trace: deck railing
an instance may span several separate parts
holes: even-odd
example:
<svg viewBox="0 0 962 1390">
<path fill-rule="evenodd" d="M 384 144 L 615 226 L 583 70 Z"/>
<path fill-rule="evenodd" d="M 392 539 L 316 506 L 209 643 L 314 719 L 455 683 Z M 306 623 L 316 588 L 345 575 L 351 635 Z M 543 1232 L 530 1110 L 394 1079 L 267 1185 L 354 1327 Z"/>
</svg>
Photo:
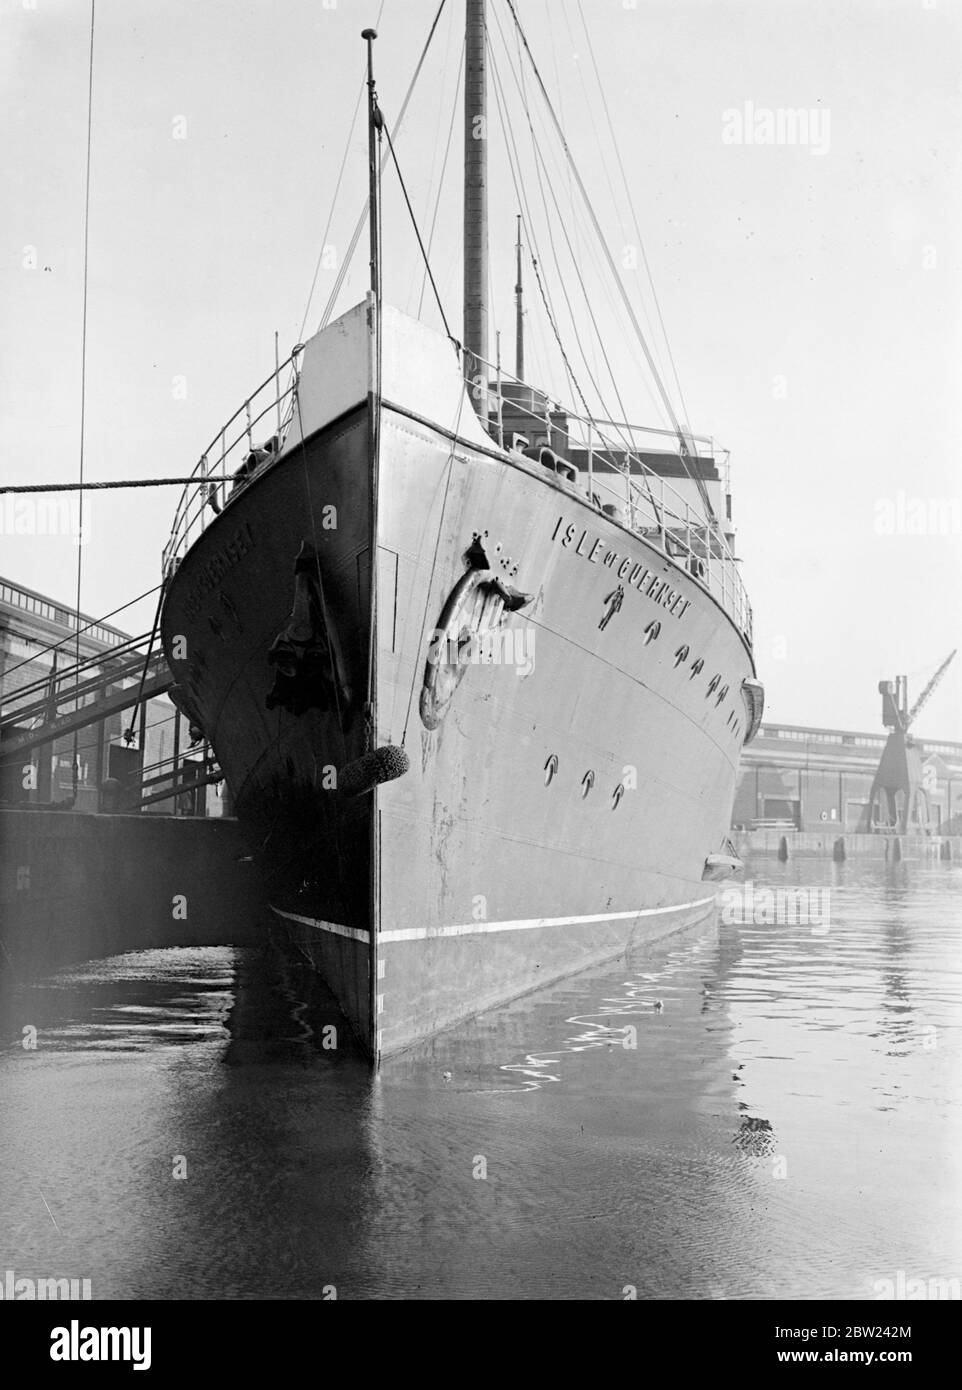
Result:
<svg viewBox="0 0 962 1390">
<path fill-rule="evenodd" d="M 738 567 L 719 520 L 695 504 L 643 459 L 637 436 L 655 439 L 671 432 L 644 426 L 632 426 L 584 416 L 562 405 L 553 405 L 548 397 L 497 368 L 489 365 L 488 400 L 491 428 L 499 445 L 510 450 L 514 441 L 506 437 L 505 416 L 511 420 L 512 434 L 525 432 L 533 455 L 539 455 L 537 440 L 549 441 L 540 455 L 545 466 L 610 517 L 657 546 L 717 600 L 748 641 L 752 641 L 752 611 Z M 554 446 L 557 441 L 584 454 L 586 467 L 577 469 L 559 456 L 553 464 L 551 455 L 560 453 Z M 692 474 L 696 476 L 700 457 L 685 447 Z M 713 444 L 707 437 L 688 436 L 693 444 Z M 518 431 L 519 419 L 529 427 Z M 533 402 L 530 408 L 523 403 L 526 396 Z"/>
<path fill-rule="evenodd" d="M 299 373 L 297 360 L 304 346 L 299 344 L 290 355 L 241 405 L 213 438 L 195 466 L 176 509 L 169 539 L 163 551 L 163 573 L 167 578 L 188 549 L 257 467 L 279 451 L 292 418 Z"/>
<path fill-rule="evenodd" d="M 489 426 L 496 442 L 510 453 L 514 440 L 505 437 L 504 414 L 525 425 L 533 447 L 541 437 L 550 441 L 540 458 L 562 482 L 610 517 L 653 544 L 716 599 L 750 644 L 752 637 L 752 612 L 737 564 L 719 520 L 707 514 L 642 459 L 636 436 L 664 436 L 667 431 L 594 419 L 560 406 L 552 407 L 548 397 L 487 363 L 489 377 L 487 388 Z M 293 416 L 299 375 L 298 358 L 304 347 L 300 345 L 250 396 L 216 434 L 198 462 L 178 504 L 163 558 L 164 577 L 172 573 L 182 556 L 255 471 L 279 452 Z M 585 454 L 587 467 L 580 470 L 565 462 L 549 445 L 559 439 Z M 273 437 L 266 443 L 255 443 L 255 430 L 261 439 L 269 418 Z M 712 443 L 705 438 L 689 436 L 694 446 Z M 538 410 L 523 405 L 524 398 L 540 403 Z M 689 453 L 695 471 L 700 457 Z"/>
</svg>

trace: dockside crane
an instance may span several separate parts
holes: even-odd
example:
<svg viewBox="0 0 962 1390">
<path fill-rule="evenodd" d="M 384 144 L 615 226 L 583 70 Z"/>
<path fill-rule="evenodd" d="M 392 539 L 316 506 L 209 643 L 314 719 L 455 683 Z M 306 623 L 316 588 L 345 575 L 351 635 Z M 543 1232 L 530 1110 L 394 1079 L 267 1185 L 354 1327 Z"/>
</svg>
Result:
<svg viewBox="0 0 962 1390">
<path fill-rule="evenodd" d="M 945 674 L 956 654 L 954 649 L 931 678 L 910 710 L 908 703 L 907 677 L 903 675 L 892 681 L 880 681 L 878 688 L 883 700 L 882 723 L 890 732 L 874 779 L 864 825 L 859 829 L 888 834 L 929 833 L 931 829 L 929 805 L 922 772 L 922 749 L 908 733 L 916 718 Z"/>
</svg>

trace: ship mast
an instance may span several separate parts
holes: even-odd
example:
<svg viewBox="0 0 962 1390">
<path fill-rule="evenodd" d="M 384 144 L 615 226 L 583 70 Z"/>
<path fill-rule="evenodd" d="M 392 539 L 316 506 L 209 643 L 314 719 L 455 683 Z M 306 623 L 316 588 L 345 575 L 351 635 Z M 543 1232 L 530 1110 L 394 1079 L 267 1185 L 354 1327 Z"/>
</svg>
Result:
<svg viewBox="0 0 962 1390">
<path fill-rule="evenodd" d="M 472 395 L 483 420 L 487 413 L 486 389 L 488 349 L 488 296 L 487 291 L 488 247 L 487 175 L 486 38 L 486 0 L 466 0 L 464 140 L 464 275 L 463 336 L 465 373 L 468 380 L 477 383 Z"/>
<path fill-rule="evenodd" d="M 365 28 L 361 34 L 367 46 L 368 130 L 369 199 L 368 213 L 370 253 L 370 283 L 375 302 L 379 301 L 380 293 L 378 179 L 379 173 L 377 142 L 377 133 L 380 128 L 380 119 L 373 68 L 373 43 L 378 37 L 374 28 Z"/>
<path fill-rule="evenodd" d="M 522 268 L 521 213 L 517 217 L 517 264 L 515 294 L 516 298 L 516 362 L 515 375 L 519 382 L 524 382 L 524 344 Z"/>
</svg>

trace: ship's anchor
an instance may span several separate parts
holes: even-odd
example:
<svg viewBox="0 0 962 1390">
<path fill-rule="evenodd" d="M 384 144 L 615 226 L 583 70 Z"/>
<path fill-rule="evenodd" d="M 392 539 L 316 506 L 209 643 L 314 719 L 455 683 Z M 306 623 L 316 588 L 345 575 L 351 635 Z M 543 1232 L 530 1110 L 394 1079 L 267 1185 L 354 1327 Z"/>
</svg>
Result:
<svg viewBox="0 0 962 1390">
<path fill-rule="evenodd" d="M 468 568 L 448 596 L 430 641 L 419 706 L 422 723 L 430 730 L 436 729 L 444 718 L 456 691 L 469 666 L 493 659 L 496 636 L 504 630 L 508 614 L 528 604 L 532 597 L 506 584 L 493 572 L 480 537 L 476 534 L 465 556 Z"/>
<path fill-rule="evenodd" d="M 344 708 L 351 703 L 351 691 L 336 632 L 328 620 L 321 590 L 318 558 L 312 547 L 305 541 L 295 561 L 294 572 L 294 598 L 291 612 L 267 655 L 268 662 L 275 670 L 274 684 L 266 699 L 267 709 L 279 706 L 298 717 L 310 708 Z"/>
</svg>

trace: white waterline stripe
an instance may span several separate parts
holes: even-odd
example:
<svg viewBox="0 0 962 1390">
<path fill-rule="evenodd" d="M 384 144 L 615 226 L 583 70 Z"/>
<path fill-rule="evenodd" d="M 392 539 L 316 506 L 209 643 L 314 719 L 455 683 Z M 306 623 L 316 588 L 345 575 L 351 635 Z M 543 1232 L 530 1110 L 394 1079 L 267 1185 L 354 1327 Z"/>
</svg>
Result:
<svg viewBox="0 0 962 1390">
<path fill-rule="evenodd" d="M 284 911 L 271 905 L 271 910 L 281 917 L 291 921 L 322 930 L 367 944 L 370 940 L 370 934 L 367 930 L 349 928 L 340 924 L 328 922 Z"/>
<path fill-rule="evenodd" d="M 382 942 L 390 942 L 425 939 L 439 937 L 456 937 L 470 934 L 517 930 L 528 930 L 549 927 L 626 920 L 677 912 L 704 905 L 715 901 L 715 895 L 704 899 L 657 908 L 635 910 L 623 912 L 549 918 L 523 919 L 492 922 L 479 922 L 435 928 L 415 928 L 391 930 L 379 933 L 378 940 Z"/>
<path fill-rule="evenodd" d="M 714 903 L 715 894 L 701 899 L 657 908 L 641 909 L 623 912 L 549 918 L 522 919 L 493 922 L 478 922 L 434 928 L 429 927 L 388 930 L 378 934 L 378 941 L 384 943 L 455 937 L 474 934 L 516 930 L 530 930 L 540 928 L 635 919 L 684 911 Z M 272 908 L 280 917 L 365 942 L 370 940 L 368 932 L 293 914 Z"/>
</svg>

